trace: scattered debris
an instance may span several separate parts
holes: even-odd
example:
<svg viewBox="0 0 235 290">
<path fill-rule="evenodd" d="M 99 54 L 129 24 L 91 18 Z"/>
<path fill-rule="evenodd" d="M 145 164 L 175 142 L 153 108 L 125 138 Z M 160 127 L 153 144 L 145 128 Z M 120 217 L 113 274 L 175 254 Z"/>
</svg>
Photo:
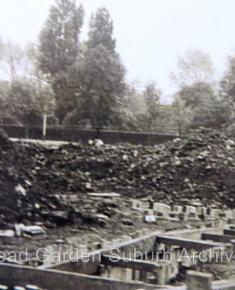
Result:
<svg viewBox="0 0 235 290">
<path fill-rule="evenodd" d="M 170 205 L 178 204 L 183 205 L 195 201 L 207 206 L 209 201 L 211 206 L 222 207 L 234 207 L 235 197 L 234 191 L 235 185 L 235 142 L 227 137 L 223 132 L 218 132 L 202 129 L 193 132 L 184 138 L 156 146 L 124 145 L 108 145 L 95 142 L 87 145 L 75 144 L 69 144 L 54 148 L 45 147 L 41 145 L 30 143 L 14 143 L 8 140 L 4 134 L 0 136 L 0 226 L 3 230 L 9 224 L 21 223 L 28 225 L 42 222 L 45 227 L 52 228 L 72 224 L 76 224 L 79 228 L 96 225 L 100 227 L 100 220 L 96 214 L 102 214 L 111 218 L 121 221 L 123 217 L 122 208 L 122 199 L 133 198 L 137 199 L 146 197 L 146 205 L 153 201 Z"/>
<path fill-rule="evenodd" d="M 26 191 L 23 187 L 22 185 L 18 184 L 15 188 L 15 189 L 17 193 L 23 195 L 21 196 L 26 196 Z"/>
<path fill-rule="evenodd" d="M 126 226 L 133 226 L 133 221 L 130 219 L 122 219 L 122 224 Z"/>
<path fill-rule="evenodd" d="M 32 236 L 37 235 L 45 234 L 45 232 L 43 228 L 42 227 L 33 225 L 34 226 L 26 226 L 23 224 L 15 224 L 15 233 L 17 237 L 21 237 L 23 234 L 32 235 Z"/>
<path fill-rule="evenodd" d="M 12 230 L 0 230 L 0 238 L 4 237 L 8 238 L 9 237 L 14 237 L 15 236 L 15 232 Z"/>
<path fill-rule="evenodd" d="M 45 234 L 45 232 L 43 228 L 39 226 L 25 226 L 24 229 L 24 233 L 31 235 L 38 235 Z"/>
<path fill-rule="evenodd" d="M 145 215 L 144 220 L 145 218 L 145 222 L 150 223 L 155 223 L 156 221 L 156 216 L 154 215 Z"/>
</svg>

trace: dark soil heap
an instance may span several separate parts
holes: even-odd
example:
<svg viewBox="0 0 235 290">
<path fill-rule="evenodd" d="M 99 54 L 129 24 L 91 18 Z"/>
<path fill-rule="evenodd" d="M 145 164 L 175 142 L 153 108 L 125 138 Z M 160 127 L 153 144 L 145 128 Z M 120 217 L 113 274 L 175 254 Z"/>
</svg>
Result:
<svg viewBox="0 0 235 290">
<path fill-rule="evenodd" d="M 75 210 L 70 204 L 64 205 L 56 198 L 55 194 L 77 193 L 85 203 L 87 198 L 86 192 L 116 192 L 125 197 L 139 198 L 144 197 L 151 197 L 157 201 L 172 204 L 184 204 L 197 199 L 207 206 L 212 204 L 235 207 L 235 142 L 231 140 L 223 133 L 201 129 L 193 132 L 184 138 L 158 146 L 108 145 L 99 146 L 93 145 L 65 145 L 56 149 L 46 148 L 40 145 L 15 143 L 10 142 L 5 134 L 0 134 L 0 216 L 3 222 L 16 220 L 47 220 L 53 211 L 66 211 L 69 216 L 74 216 L 74 211 L 78 216 L 80 209 L 82 212 L 83 202 Z"/>
</svg>

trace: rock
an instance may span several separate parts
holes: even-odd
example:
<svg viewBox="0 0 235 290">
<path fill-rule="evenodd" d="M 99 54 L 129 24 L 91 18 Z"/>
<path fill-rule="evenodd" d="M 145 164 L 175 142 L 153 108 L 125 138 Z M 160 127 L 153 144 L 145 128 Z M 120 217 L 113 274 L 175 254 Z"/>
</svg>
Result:
<svg viewBox="0 0 235 290">
<path fill-rule="evenodd" d="M 19 195 L 26 196 L 26 191 L 22 185 L 18 184 L 15 188 L 16 191 Z"/>
<path fill-rule="evenodd" d="M 4 144 L 9 144 L 10 142 L 9 138 L 6 132 L 1 127 L 0 130 L 0 143 L 6 145 Z"/>
<path fill-rule="evenodd" d="M 40 235 L 45 234 L 45 232 L 43 228 L 39 226 L 25 226 L 24 229 L 24 233 L 34 236 L 35 235 Z"/>
<path fill-rule="evenodd" d="M 67 223 L 68 223 L 69 218 L 68 217 L 68 212 L 66 211 L 51 211 L 53 212 L 49 212 L 48 215 L 53 221 L 57 226 L 63 226 Z"/>
<path fill-rule="evenodd" d="M 17 237 L 21 237 L 24 233 L 30 235 L 34 236 L 35 235 L 40 235 L 45 234 L 45 233 L 44 229 L 40 226 L 34 225 L 30 226 L 26 226 L 23 224 L 15 224 L 15 232 Z"/>
<path fill-rule="evenodd" d="M 156 217 L 153 215 L 145 215 L 144 219 L 146 223 L 155 223 L 156 221 Z"/>
<path fill-rule="evenodd" d="M 34 285 L 27 285 L 26 288 L 26 290 L 39 290 L 39 287 L 38 287 Z"/>
<path fill-rule="evenodd" d="M 122 224 L 126 226 L 133 226 L 133 221 L 129 219 L 122 219 Z"/>
<path fill-rule="evenodd" d="M 10 237 L 14 237 L 15 236 L 15 232 L 12 230 L 0 230 L 0 238 L 4 237 L 9 238 Z"/>
<path fill-rule="evenodd" d="M 25 229 L 25 228 L 24 224 L 15 224 L 15 233 L 17 237 L 21 237 Z"/>
</svg>

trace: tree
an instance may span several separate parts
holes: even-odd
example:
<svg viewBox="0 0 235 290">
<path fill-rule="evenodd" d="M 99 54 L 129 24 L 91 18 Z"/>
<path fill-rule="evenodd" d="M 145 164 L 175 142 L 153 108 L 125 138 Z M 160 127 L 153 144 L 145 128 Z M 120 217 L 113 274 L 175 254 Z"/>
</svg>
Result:
<svg viewBox="0 0 235 290">
<path fill-rule="evenodd" d="M 53 93 L 50 86 L 45 82 L 40 81 L 36 79 L 23 77 L 13 81 L 11 82 L 0 82 L 0 99 L 2 106 L 0 110 L 0 119 L 6 122 L 23 125 L 27 127 L 34 126 L 41 126 L 42 122 L 42 117 L 44 113 L 48 114 L 51 117 L 50 120 L 53 121 L 54 102 Z"/>
<path fill-rule="evenodd" d="M 228 67 L 223 77 L 220 82 L 220 93 L 221 97 L 226 104 L 231 108 L 234 108 L 235 106 L 235 57 L 230 57 Z"/>
<path fill-rule="evenodd" d="M 3 57 L 4 51 L 4 43 L 0 37 L 0 62 L 1 62 Z"/>
<path fill-rule="evenodd" d="M 27 61 L 27 67 L 25 70 L 28 81 L 29 80 L 31 80 L 31 82 L 34 88 L 35 94 L 37 98 L 37 102 L 39 106 L 41 114 L 47 114 L 51 116 L 53 116 L 55 111 L 55 97 L 51 84 L 47 82 L 45 75 L 41 72 L 39 68 L 40 64 L 38 62 L 38 58 L 39 52 L 37 47 L 32 43 L 26 47 L 25 52 L 26 57 Z"/>
<path fill-rule="evenodd" d="M 178 97 L 184 102 L 186 108 L 187 108 L 192 112 L 191 127 L 196 127 L 200 126 L 211 127 L 217 128 L 224 124 L 226 119 L 226 113 L 220 99 L 215 91 L 212 87 L 211 84 L 202 82 L 203 83 L 196 83 L 190 86 L 186 86 L 181 89 L 178 93 Z"/>
<path fill-rule="evenodd" d="M 38 52 L 35 45 L 31 44 L 26 47 L 22 48 L 15 44 L 10 42 L 6 43 L 1 42 L 0 49 L 1 52 L 0 59 L 2 60 L 1 65 L 7 75 L 7 81 L 1 81 L 0 86 L 0 102 L 1 100 L 0 117 L 3 122 L 25 125 L 27 126 L 34 125 L 40 125 L 43 113 L 48 113 L 52 114 L 54 110 L 54 96 L 50 84 L 47 83 L 38 69 L 37 56 Z"/>
<path fill-rule="evenodd" d="M 190 86 L 196 83 L 201 83 L 203 82 L 212 83 L 214 78 L 214 74 L 215 70 L 212 62 L 210 58 L 210 55 L 200 50 L 188 50 L 183 57 L 179 55 L 177 65 L 178 71 L 175 73 L 171 73 L 170 77 L 175 83 L 181 87 Z"/>
<path fill-rule="evenodd" d="M 125 90 L 124 104 L 122 112 L 122 118 L 124 126 L 123 130 L 127 130 L 142 131 L 146 129 L 146 119 L 147 109 L 146 104 L 143 93 L 137 90 L 136 87 L 136 82 L 132 82 L 131 84 L 127 84 Z"/>
<path fill-rule="evenodd" d="M 0 58 L 1 64 L 1 68 L 6 76 L 6 78 L 11 80 L 12 81 L 16 80 L 22 73 L 23 72 L 24 56 L 24 50 L 17 44 L 13 42 L 2 42 L 0 45 L 1 56 Z"/>
<path fill-rule="evenodd" d="M 84 12 L 82 6 L 77 7 L 74 0 L 56 0 L 56 5 L 52 6 L 50 12 L 48 19 L 40 35 L 39 56 L 40 69 L 48 76 L 48 80 L 52 82 L 52 87 L 54 91 L 56 99 L 56 109 L 58 118 L 61 124 L 67 113 L 71 111 L 74 107 L 74 93 L 71 89 L 70 82 L 68 75 L 72 65 L 76 62 L 79 54 L 79 36 L 83 22 Z"/>
<path fill-rule="evenodd" d="M 12 82 L 9 92 L 6 109 L 9 113 L 17 122 L 24 126 L 29 127 L 33 125 L 41 125 L 41 115 L 39 106 L 37 100 L 37 95 L 35 94 L 35 90 L 34 86 L 30 80 L 23 79 L 19 79 Z"/>
<path fill-rule="evenodd" d="M 113 36 L 113 24 L 109 12 L 104 8 L 102 8 L 97 11 L 96 15 L 91 18 L 89 31 L 88 34 L 88 40 L 84 46 L 83 56 L 79 60 L 79 65 L 76 64 L 72 73 L 71 78 L 77 90 L 77 106 L 74 112 L 78 119 L 79 120 L 83 120 L 85 124 L 90 124 L 90 126 L 98 130 L 102 129 L 104 127 L 109 127 L 120 122 L 121 116 L 120 107 L 122 106 L 125 86 L 124 80 L 125 70 L 116 51 L 116 45 Z"/>
<path fill-rule="evenodd" d="M 190 108 L 186 106 L 186 104 L 184 100 L 178 95 L 176 95 L 174 101 L 172 105 L 172 117 L 173 121 L 177 128 L 178 134 L 180 135 L 188 128 L 192 121 L 192 112 Z"/>
<path fill-rule="evenodd" d="M 213 90 L 212 86 L 208 83 L 203 82 L 199 82 L 189 86 L 186 86 L 182 87 L 178 94 L 179 94 L 180 98 L 185 102 L 185 105 L 191 109 L 193 109 L 204 104 L 206 104 L 211 105 L 213 102 L 215 98 L 214 90 Z"/>
<path fill-rule="evenodd" d="M 149 83 L 146 87 L 144 92 L 144 96 L 146 104 L 147 110 L 147 118 L 148 130 L 152 131 L 154 123 L 154 122 L 159 114 L 160 108 L 160 91 L 157 89 L 155 84 L 153 83 Z"/>
<path fill-rule="evenodd" d="M 229 98 L 234 101 L 235 101 L 235 57 L 229 57 L 229 62 L 228 67 L 223 77 L 220 82 L 220 84 L 221 92 L 222 96 Z"/>
<path fill-rule="evenodd" d="M 227 117 L 226 124 L 230 132 L 234 134 L 235 130 L 235 125 L 234 127 L 235 121 L 235 56 L 230 56 L 229 59 L 228 63 L 228 67 L 225 73 L 220 82 L 220 94 L 221 102 L 223 106 L 227 113 L 226 115 Z"/>
<path fill-rule="evenodd" d="M 9 81 L 5 81 L 1 80 L 0 83 L 0 105 L 1 103 L 0 110 L 0 117 L 1 123 L 5 122 L 6 121 L 11 123 L 12 119 L 12 117 L 8 113 L 6 109 L 9 93 L 10 87 L 10 83 Z"/>
</svg>

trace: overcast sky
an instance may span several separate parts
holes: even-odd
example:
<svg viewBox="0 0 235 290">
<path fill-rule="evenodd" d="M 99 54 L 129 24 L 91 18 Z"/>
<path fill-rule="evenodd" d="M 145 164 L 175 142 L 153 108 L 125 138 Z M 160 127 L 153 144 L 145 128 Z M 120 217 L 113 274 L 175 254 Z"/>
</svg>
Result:
<svg viewBox="0 0 235 290">
<path fill-rule="evenodd" d="M 226 62 L 227 56 L 234 53 L 235 43 L 235 19 L 234 15 L 235 7 L 235 0 L 78 0 L 77 2 L 83 4 L 86 12 L 86 24 L 91 14 L 100 6 L 107 6 L 114 21 L 115 36 L 117 40 L 117 48 L 128 71 L 127 77 L 130 80 L 138 79 L 144 83 L 153 79 L 164 92 L 165 100 L 170 93 L 172 89 L 169 79 L 169 75 L 170 71 L 175 70 L 178 54 L 182 54 L 189 49 L 201 49 L 210 54 L 218 72 L 221 73 L 224 69 Z M 37 36 L 48 14 L 49 7 L 55 1 L 51 0 L 0 0 L 0 36 L 5 40 L 12 40 L 23 45 L 28 42 L 37 40 Z"/>
</svg>

